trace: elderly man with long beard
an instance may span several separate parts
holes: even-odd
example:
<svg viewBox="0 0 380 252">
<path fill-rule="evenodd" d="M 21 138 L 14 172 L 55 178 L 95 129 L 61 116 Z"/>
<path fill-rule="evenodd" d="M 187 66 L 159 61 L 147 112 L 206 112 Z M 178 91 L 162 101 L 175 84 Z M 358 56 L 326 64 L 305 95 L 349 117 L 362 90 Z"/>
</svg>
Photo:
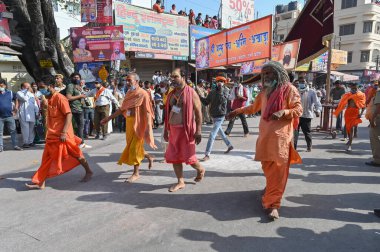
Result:
<svg viewBox="0 0 380 252">
<path fill-rule="evenodd" d="M 277 62 L 270 61 L 263 66 L 261 74 L 264 89 L 257 97 L 255 101 L 252 105 L 234 110 L 226 117 L 230 118 L 240 114 L 253 114 L 261 111 L 262 115 L 259 126 L 259 134 L 256 145 L 256 150 L 255 161 L 261 161 L 263 171 L 266 178 L 266 187 L 262 199 L 262 206 L 267 212 L 269 218 L 273 220 L 279 218 L 279 210 L 282 197 L 284 193 L 288 177 L 290 164 L 301 163 L 301 158 L 295 150 L 292 143 L 293 133 L 293 119 L 301 116 L 303 112 L 299 93 L 297 89 L 290 83 L 288 74 L 282 65 Z"/>
</svg>

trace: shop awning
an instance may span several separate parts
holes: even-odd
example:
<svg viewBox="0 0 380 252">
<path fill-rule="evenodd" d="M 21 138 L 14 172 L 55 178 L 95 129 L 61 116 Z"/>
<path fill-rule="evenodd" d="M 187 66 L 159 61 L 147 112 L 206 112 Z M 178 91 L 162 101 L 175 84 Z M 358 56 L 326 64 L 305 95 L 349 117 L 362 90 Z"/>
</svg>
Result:
<svg viewBox="0 0 380 252">
<path fill-rule="evenodd" d="M 0 46 L 0 54 L 12 55 L 16 56 L 18 55 L 22 55 L 22 53 L 16 51 L 7 46 Z"/>
<path fill-rule="evenodd" d="M 226 70 L 226 68 L 222 66 L 218 66 L 220 67 L 216 67 L 204 69 L 201 70 L 209 70 L 207 69 L 216 70 Z M 196 65 L 193 63 L 188 63 L 191 67 L 196 68 Z"/>
<path fill-rule="evenodd" d="M 331 71 L 331 75 L 338 77 L 340 77 L 341 80 L 346 82 L 351 81 L 357 81 L 359 80 L 359 76 L 352 75 L 343 73 L 341 72 L 335 71 Z M 326 71 L 323 71 L 319 73 L 324 73 L 324 74 L 328 73 Z"/>
</svg>

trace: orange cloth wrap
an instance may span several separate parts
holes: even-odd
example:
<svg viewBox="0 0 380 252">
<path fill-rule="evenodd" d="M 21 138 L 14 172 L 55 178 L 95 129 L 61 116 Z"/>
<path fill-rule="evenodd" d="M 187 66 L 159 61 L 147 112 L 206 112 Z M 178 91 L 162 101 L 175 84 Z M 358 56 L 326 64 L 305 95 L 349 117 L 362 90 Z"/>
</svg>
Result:
<svg viewBox="0 0 380 252">
<path fill-rule="evenodd" d="M 56 92 L 48 101 L 47 122 L 47 128 L 46 143 L 42 158 L 41 166 L 39 168 L 32 178 L 33 183 L 41 185 L 46 179 L 68 172 L 80 164 L 78 158 L 83 158 L 83 154 L 79 147 L 82 140 L 74 135 L 72 124 L 68 127 L 66 135 L 66 142 L 61 142 L 60 138 L 65 122 L 67 113 L 71 113 L 69 103 L 66 97 Z"/>
<path fill-rule="evenodd" d="M 157 147 L 154 142 L 153 132 L 151 126 L 153 122 L 154 113 L 152 107 L 151 100 L 148 93 L 139 86 L 136 90 L 127 92 L 122 105 L 121 108 L 123 111 L 127 112 L 127 110 L 134 108 L 135 110 L 135 115 L 134 128 L 136 136 L 141 139 L 144 139 L 145 141 L 151 148 L 156 149 Z"/>
</svg>

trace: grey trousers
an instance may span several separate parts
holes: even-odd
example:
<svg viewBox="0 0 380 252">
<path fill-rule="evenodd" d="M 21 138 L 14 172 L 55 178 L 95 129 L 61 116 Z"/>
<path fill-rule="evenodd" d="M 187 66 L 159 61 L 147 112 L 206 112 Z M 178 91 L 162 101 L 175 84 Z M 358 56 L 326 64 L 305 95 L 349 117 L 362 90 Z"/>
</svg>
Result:
<svg viewBox="0 0 380 252">
<path fill-rule="evenodd" d="M 33 143 L 35 136 L 35 122 L 29 122 L 19 119 L 23 141 L 23 144 L 29 145 L 29 144 Z"/>
<path fill-rule="evenodd" d="M 376 127 L 372 128 L 371 126 L 369 129 L 370 142 L 372 151 L 373 158 L 375 163 L 380 164 L 380 123 L 380 117 L 377 117 L 376 122 Z"/>
</svg>

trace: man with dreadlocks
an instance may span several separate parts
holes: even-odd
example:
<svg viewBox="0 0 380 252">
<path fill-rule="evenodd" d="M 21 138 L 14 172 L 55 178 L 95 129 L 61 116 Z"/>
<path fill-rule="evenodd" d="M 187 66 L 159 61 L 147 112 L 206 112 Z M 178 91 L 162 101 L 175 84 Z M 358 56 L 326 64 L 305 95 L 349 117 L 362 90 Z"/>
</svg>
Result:
<svg viewBox="0 0 380 252">
<path fill-rule="evenodd" d="M 271 220 L 278 219 L 281 200 L 285 189 L 288 177 L 290 164 L 301 163 L 301 158 L 295 150 L 292 144 L 293 132 L 293 119 L 302 116 L 302 108 L 300 96 L 298 90 L 289 82 L 289 78 L 287 73 L 283 66 L 278 62 L 270 61 L 263 66 L 261 74 L 264 88 L 262 92 L 258 95 L 253 104 L 247 107 L 237 109 L 228 114 L 228 118 L 234 117 L 240 114 L 254 114 L 261 110 L 262 115 L 259 125 L 259 134 L 256 145 L 256 150 L 255 161 L 261 161 L 263 171 L 266 178 L 266 186 L 262 198 L 262 204 L 268 215 Z"/>
</svg>

